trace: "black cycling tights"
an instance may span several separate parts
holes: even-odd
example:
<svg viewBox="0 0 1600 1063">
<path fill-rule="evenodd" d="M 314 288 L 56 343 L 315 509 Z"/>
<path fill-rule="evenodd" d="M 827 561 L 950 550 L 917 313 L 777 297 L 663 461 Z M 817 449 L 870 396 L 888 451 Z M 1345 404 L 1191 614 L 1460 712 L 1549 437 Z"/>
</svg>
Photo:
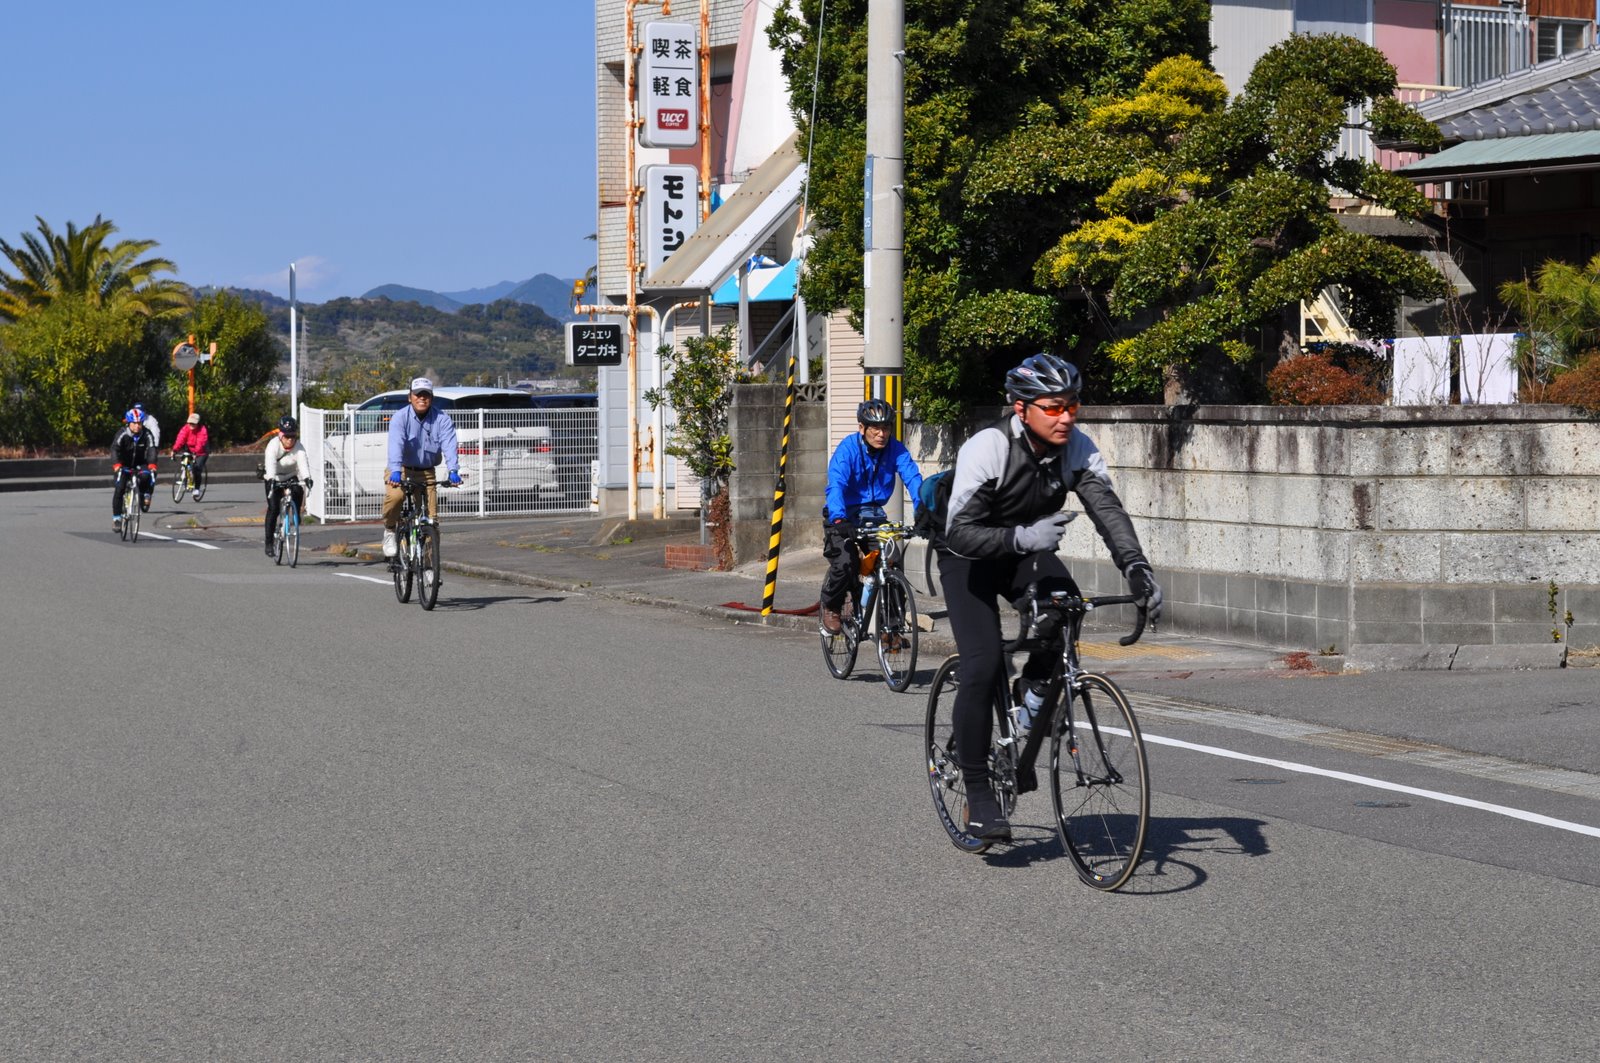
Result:
<svg viewBox="0 0 1600 1063">
<path fill-rule="evenodd" d="M 1061 559 L 1053 552 L 1038 552 L 1013 558 L 974 560 L 940 552 L 939 567 L 948 618 L 960 658 L 958 682 L 953 714 L 957 761 L 969 786 L 988 780 L 988 757 L 993 725 L 993 693 L 1003 671 L 999 598 L 1014 601 L 1024 595 L 1030 583 L 1038 582 L 1041 592 L 1064 591 L 1076 595 L 1079 591 Z M 1048 652 L 1030 654 L 1022 673 L 1030 679 L 1045 678 L 1054 664 Z"/>
</svg>

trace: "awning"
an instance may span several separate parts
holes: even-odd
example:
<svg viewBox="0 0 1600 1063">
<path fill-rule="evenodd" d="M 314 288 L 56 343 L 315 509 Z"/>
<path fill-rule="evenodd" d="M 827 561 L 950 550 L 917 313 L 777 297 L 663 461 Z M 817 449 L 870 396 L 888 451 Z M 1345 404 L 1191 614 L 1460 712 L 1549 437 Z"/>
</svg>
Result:
<svg viewBox="0 0 1600 1063">
<path fill-rule="evenodd" d="M 799 260 L 794 259 L 784 265 L 751 269 L 748 274 L 748 301 L 786 302 L 795 299 L 797 273 Z M 737 271 L 713 292 L 712 302 L 717 305 L 736 305 L 739 300 L 739 277 Z"/>
<path fill-rule="evenodd" d="M 790 140 L 764 163 L 710 215 L 695 233 L 641 284 L 643 294 L 652 297 L 694 298 L 716 288 L 785 224 L 793 224 L 793 215 L 800 205 L 805 173 L 796 137 Z"/>
<path fill-rule="evenodd" d="M 1468 141 L 1458 144 L 1427 158 L 1397 169 L 1396 173 L 1414 181 L 1435 181 L 1510 174 L 1546 172 L 1554 170 L 1600 168 L 1600 129 L 1570 132 L 1537 134 Z"/>
</svg>

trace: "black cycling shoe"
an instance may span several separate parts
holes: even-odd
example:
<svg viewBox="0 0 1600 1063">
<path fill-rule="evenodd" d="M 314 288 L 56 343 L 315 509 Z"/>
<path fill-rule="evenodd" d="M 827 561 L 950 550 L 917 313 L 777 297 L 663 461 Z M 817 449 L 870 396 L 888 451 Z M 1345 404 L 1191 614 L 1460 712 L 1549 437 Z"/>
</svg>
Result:
<svg viewBox="0 0 1600 1063">
<path fill-rule="evenodd" d="M 987 840 L 1009 841 L 1012 837 L 1011 826 L 991 791 L 986 786 L 977 792 L 968 794 L 968 803 L 966 832 L 976 838 Z"/>
</svg>

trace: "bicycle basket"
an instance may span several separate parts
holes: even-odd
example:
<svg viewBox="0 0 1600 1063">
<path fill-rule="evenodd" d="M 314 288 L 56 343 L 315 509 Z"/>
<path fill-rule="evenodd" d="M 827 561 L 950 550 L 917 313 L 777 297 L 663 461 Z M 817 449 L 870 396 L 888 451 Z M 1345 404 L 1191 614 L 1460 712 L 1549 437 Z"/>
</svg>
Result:
<svg viewBox="0 0 1600 1063">
<path fill-rule="evenodd" d="M 872 550 L 862 555 L 860 563 L 860 575 L 863 577 L 871 576 L 875 570 L 879 559 L 880 554 L 879 550 Z"/>
</svg>

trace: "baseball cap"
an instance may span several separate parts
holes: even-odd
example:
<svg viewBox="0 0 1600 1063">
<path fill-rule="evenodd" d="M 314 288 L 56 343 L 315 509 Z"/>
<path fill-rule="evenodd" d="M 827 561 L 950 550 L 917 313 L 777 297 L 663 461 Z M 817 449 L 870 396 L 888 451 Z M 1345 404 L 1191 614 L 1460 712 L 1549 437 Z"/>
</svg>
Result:
<svg viewBox="0 0 1600 1063">
<path fill-rule="evenodd" d="M 431 394 L 434 390 L 432 380 L 426 377 L 419 377 L 413 379 L 410 384 L 410 393 L 426 392 Z"/>
<path fill-rule="evenodd" d="M 193 425 L 198 425 L 201 419 L 199 413 L 191 413 L 188 417 L 186 423 Z"/>
</svg>

